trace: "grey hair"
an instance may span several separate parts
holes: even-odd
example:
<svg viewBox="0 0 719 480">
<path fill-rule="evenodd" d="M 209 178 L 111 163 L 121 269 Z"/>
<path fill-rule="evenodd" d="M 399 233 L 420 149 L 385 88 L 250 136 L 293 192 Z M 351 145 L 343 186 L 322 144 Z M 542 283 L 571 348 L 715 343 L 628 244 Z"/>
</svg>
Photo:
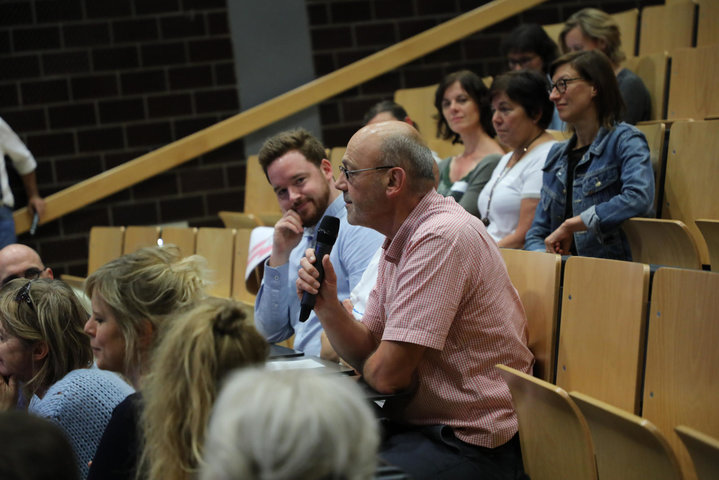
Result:
<svg viewBox="0 0 719 480">
<path fill-rule="evenodd" d="M 405 133 L 387 135 L 382 141 L 380 151 L 380 164 L 402 167 L 406 172 L 410 180 L 411 189 L 416 193 L 424 193 L 433 187 L 435 179 L 433 168 L 434 159 L 430 150 L 423 142 L 419 136 L 409 135 Z"/>
<path fill-rule="evenodd" d="M 379 438 L 379 427 L 362 391 L 354 382 L 344 377 L 318 374 L 310 371 L 282 370 L 273 371 L 259 368 L 249 368 L 233 373 L 219 395 L 210 421 L 205 448 L 205 463 L 200 474 L 200 480 L 233 480 L 237 478 L 271 480 L 342 478 L 348 480 L 372 479 L 376 467 Z"/>
</svg>

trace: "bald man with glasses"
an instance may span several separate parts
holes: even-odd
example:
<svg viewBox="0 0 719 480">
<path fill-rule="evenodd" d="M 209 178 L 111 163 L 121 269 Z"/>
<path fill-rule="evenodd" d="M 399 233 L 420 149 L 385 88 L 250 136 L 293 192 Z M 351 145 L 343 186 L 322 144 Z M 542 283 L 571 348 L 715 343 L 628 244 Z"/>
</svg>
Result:
<svg viewBox="0 0 719 480">
<path fill-rule="evenodd" d="M 54 279 L 53 273 L 51 268 L 45 266 L 37 252 L 33 249 L 25 245 L 19 244 L 10 244 L 0 250 L 0 277 L 2 286 L 16 278 L 25 278 L 29 279 L 44 278 Z"/>
</svg>

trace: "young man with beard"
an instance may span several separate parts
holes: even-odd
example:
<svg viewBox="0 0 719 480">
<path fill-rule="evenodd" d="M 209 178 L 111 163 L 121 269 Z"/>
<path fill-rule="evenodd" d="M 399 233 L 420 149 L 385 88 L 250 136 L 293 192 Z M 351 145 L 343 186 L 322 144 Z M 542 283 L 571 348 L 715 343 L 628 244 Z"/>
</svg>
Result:
<svg viewBox="0 0 719 480">
<path fill-rule="evenodd" d="M 294 348 L 311 355 L 319 355 L 322 328 L 313 311 L 306 322 L 299 322 L 300 302 L 296 295 L 296 281 L 301 259 L 306 249 L 314 247 L 317 228 L 325 214 L 340 218 L 339 234 L 330 255 L 337 271 L 337 296 L 341 299 L 348 298 L 352 289 L 358 283 L 367 264 L 384 238 L 376 231 L 347 224 L 344 202 L 334 184 L 331 165 L 320 142 L 304 129 L 283 132 L 267 140 L 259 152 L 259 160 L 272 186 L 284 215 L 275 225 L 272 252 L 264 267 L 264 278 L 255 302 L 255 325 L 269 342 L 278 342 L 295 335 Z"/>
</svg>

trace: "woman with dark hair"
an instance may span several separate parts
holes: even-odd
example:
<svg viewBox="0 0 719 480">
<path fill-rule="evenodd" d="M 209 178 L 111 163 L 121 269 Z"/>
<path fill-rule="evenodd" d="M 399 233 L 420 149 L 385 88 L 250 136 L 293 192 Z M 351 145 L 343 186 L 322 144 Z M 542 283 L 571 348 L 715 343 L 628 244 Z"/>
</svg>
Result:
<svg viewBox="0 0 719 480">
<path fill-rule="evenodd" d="M 545 75 L 549 82 L 549 66 L 560 54 L 557 46 L 540 25 L 531 23 L 521 25 L 510 32 L 502 41 L 500 48 L 502 53 L 507 59 L 510 71 L 515 71 L 523 69 L 532 70 Z M 563 130 L 565 126 L 554 109 L 552 117 L 547 128 L 554 130 Z"/>
<path fill-rule="evenodd" d="M 493 138 L 494 132 L 491 121 L 491 113 L 488 97 L 488 90 L 479 77 L 471 71 L 463 70 L 446 75 L 435 92 L 435 106 L 437 110 L 437 136 L 446 140 L 451 139 L 453 143 L 461 142 L 465 147 L 462 154 L 444 159 L 439 165 L 440 177 L 438 192 L 446 196 L 452 196 L 469 212 L 478 217 L 476 202 L 478 193 L 488 180 L 494 168 L 504 152 Z M 464 193 L 470 188 L 476 193 L 471 197 Z"/>
<path fill-rule="evenodd" d="M 644 135 L 634 127 L 620 121 L 623 104 L 612 66 L 603 53 L 593 50 L 563 55 L 552 64 L 550 70 L 553 81 L 550 90 L 550 99 L 556 106 L 562 119 L 574 133 L 571 139 L 552 146 L 544 167 L 542 192 L 532 226 L 526 236 L 525 249 L 625 260 L 632 260 L 629 245 L 621 229 L 621 223 L 630 217 L 650 214 L 654 195 L 654 179 L 648 146 Z"/>
<path fill-rule="evenodd" d="M 585 8 L 570 16 L 560 34 L 561 49 L 563 53 L 598 49 L 607 56 L 617 80 L 619 89 L 626 107 L 622 117 L 623 121 L 634 124 L 651 118 L 651 97 L 646 87 L 640 77 L 620 65 L 627 58 L 621 48 L 621 37 L 618 25 L 611 16 L 600 10 L 593 8 Z"/>
<path fill-rule="evenodd" d="M 502 157 L 487 184 L 479 195 L 478 209 L 488 232 L 501 247 L 522 248 L 527 230 L 531 225 L 539 199 L 542 183 L 542 168 L 550 148 L 556 142 L 546 130 L 554 109 L 546 94 L 549 85 L 542 74 L 527 69 L 499 75 L 494 81 L 490 90 L 490 95 L 493 114 L 493 123 L 499 139 L 513 150 Z"/>
</svg>

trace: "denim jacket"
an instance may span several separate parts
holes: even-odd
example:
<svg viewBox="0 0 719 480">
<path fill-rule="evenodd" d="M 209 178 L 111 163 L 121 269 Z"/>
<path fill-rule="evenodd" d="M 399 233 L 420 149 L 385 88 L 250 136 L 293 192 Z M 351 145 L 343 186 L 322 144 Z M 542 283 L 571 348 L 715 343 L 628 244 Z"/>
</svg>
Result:
<svg viewBox="0 0 719 480">
<path fill-rule="evenodd" d="M 572 193 L 572 216 L 579 215 L 588 230 L 574 233 L 574 244 L 579 255 L 625 260 L 631 260 L 630 248 L 621 228 L 621 223 L 630 217 L 651 215 L 655 187 L 649 149 L 644 135 L 634 127 L 625 123 L 619 123 L 612 129 L 601 128 L 593 142 L 576 167 Z M 540 201 L 537 207 L 532 225 L 526 235 L 525 250 L 545 251 L 544 240 L 565 220 L 566 186 L 568 155 L 576 142 L 576 135 L 567 141 L 556 144 L 550 150 L 543 171 L 543 182 Z"/>
</svg>

